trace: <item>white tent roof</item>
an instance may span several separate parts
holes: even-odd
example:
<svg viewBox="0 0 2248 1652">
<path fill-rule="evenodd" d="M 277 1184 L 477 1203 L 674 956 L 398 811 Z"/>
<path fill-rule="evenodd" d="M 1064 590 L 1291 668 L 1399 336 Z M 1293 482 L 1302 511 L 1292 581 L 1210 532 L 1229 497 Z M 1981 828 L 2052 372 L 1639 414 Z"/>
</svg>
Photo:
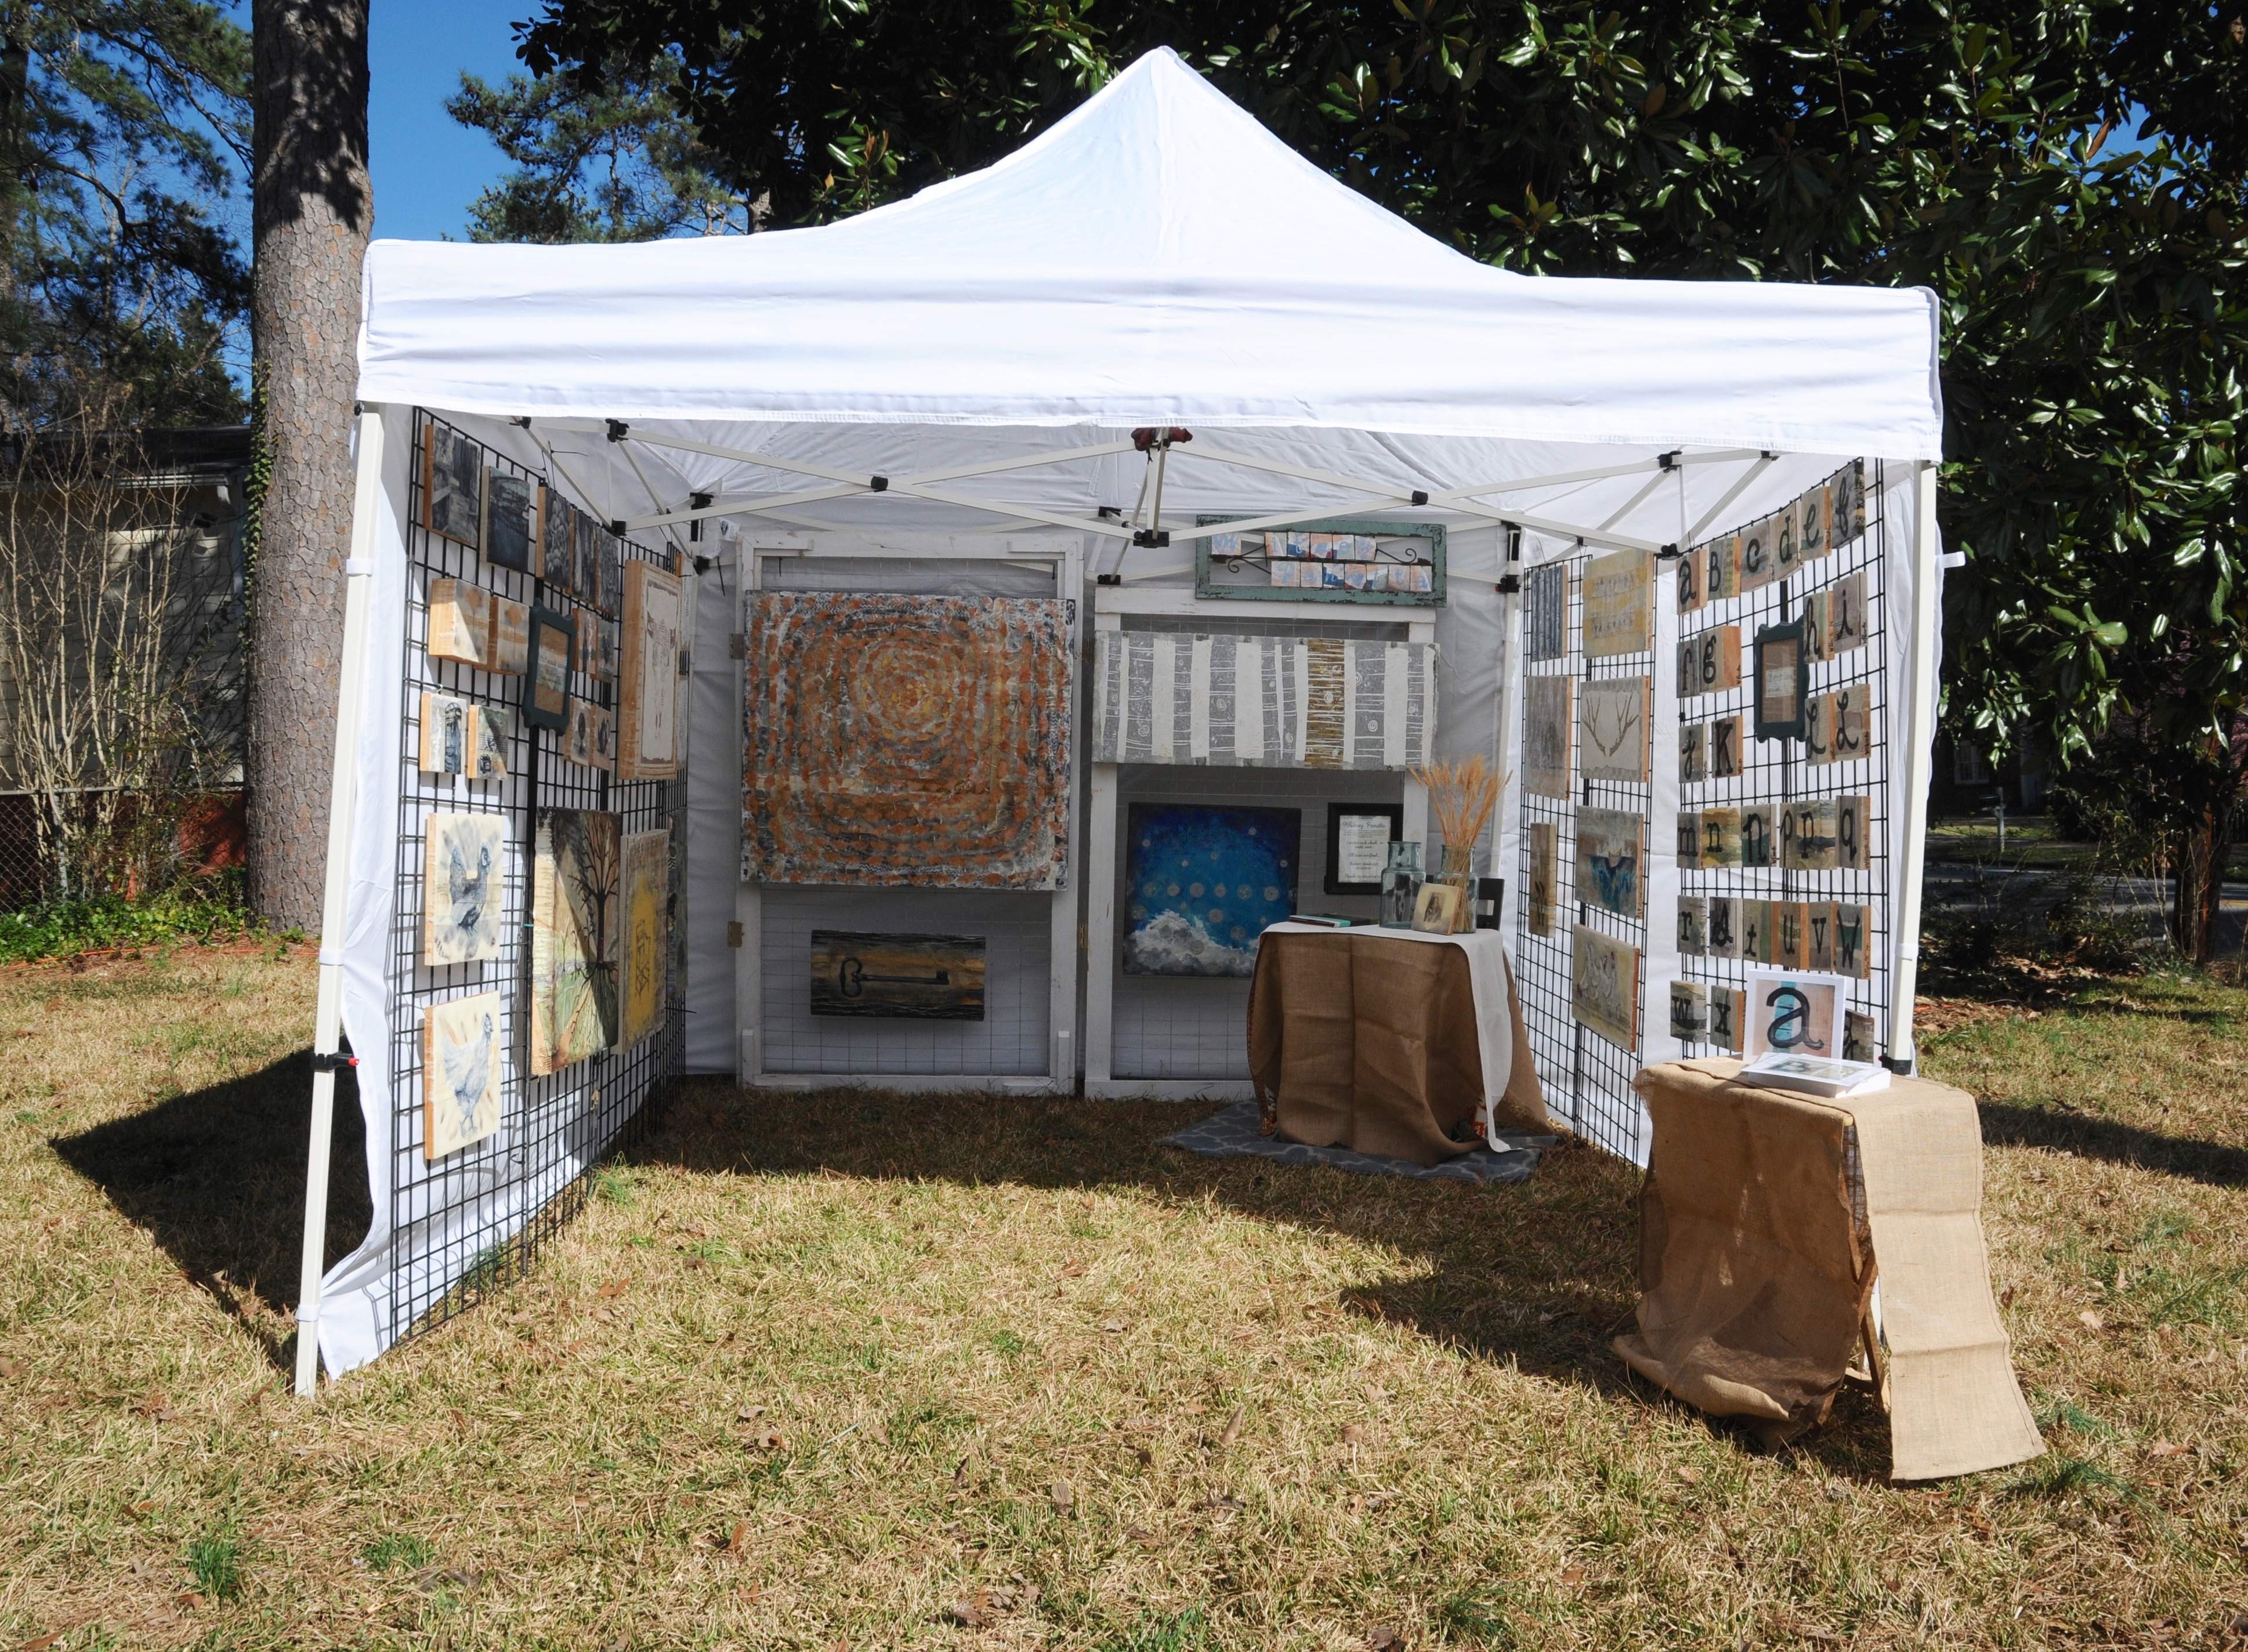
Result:
<svg viewBox="0 0 2248 1652">
<path fill-rule="evenodd" d="M 853 219 L 816 229 L 616 246 L 543 246 L 375 242 L 367 256 L 360 397 L 490 415 L 651 423 L 740 447 L 743 423 L 828 423 L 817 450 L 846 465 L 881 443 L 853 441 L 834 425 L 903 426 L 1092 426 L 1285 427 L 1296 463 L 1360 470 L 1365 444 L 1319 441 L 1318 431 L 1465 440 L 1448 451 L 1465 473 L 1436 474 L 1425 449 L 1403 468 L 1452 483 L 1552 468 L 1566 443 L 1928 458 L 1940 452 L 1935 302 L 1925 291 L 1776 284 L 1531 278 L 1492 270 L 1450 250 L 1305 162 L 1168 50 L 1146 56 L 1073 114 L 997 165 Z M 720 465 L 696 485 L 736 485 Z"/>
</svg>

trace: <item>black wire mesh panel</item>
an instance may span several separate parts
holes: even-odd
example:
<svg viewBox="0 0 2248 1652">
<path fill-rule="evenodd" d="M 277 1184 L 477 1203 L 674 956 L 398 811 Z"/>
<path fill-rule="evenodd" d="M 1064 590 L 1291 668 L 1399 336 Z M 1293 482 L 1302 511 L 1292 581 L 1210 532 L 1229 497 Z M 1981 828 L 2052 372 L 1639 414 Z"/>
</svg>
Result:
<svg viewBox="0 0 2248 1652">
<path fill-rule="evenodd" d="M 1742 989 L 1751 970 L 1779 967 L 1715 954 L 1708 931 L 1710 903 L 1724 900 L 1783 901 L 1815 907 L 1833 903 L 1864 908 L 1863 977 L 1850 979 L 1846 1011 L 1871 1019 L 1870 1059 L 1889 1053 L 1893 915 L 1888 824 L 1891 817 L 1888 658 L 1891 636 L 1885 586 L 1888 536 L 1885 469 L 1871 461 L 1865 466 L 1865 531 L 1763 589 L 1710 603 L 1681 620 L 1682 632 L 1734 623 L 1741 628 L 1743 671 L 1740 688 L 1682 700 L 1657 726 L 1673 732 L 1669 751 L 1658 745 L 1655 761 L 1680 762 L 1676 730 L 1735 716 L 1741 720 L 1738 773 L 1719 776 L 1703 751 L 1702 779 L 1681 778 L 1681 812 L 1789 806 L 1863 798 L 1866 805 L 1857 828 L 1865 849 L 1862 868 L 1804 869 L 1781 864 L 1783 843 L 1775 830 L 1771 866 L 1682 867 L 1681 895 L 1704 902 L 1701 953 L 1682 949 L 1680 978 L 1711 988 Z M 1808 692 L 1813 703 L 1843 689 L 1857 693 L 1866 725 L 1863 753 L 1832 762 L 1810 762 L 1812 747 L 1834 738 L 1832 729 L 1814 729 L 1813 742 L 1754 738 L 1754 639 L 1758 629 L 1815 614 L 1844 587 L 1862 594 L 1863 643 L 1811 661 Z M 1695 1053 L 1724 1053 L 1708 1043 L 1689 1042 Z M 1831 933 L 1823 941 L 1827 955 L 1837 949 Z"/>
<path fill-rule="evenodd" d="M 1533 660 L 1525 637 L 1526 676 L 1570 680 L 1568 797 L 1539 795 L 1530 791 L 1527 691 L 1523 697 L 1521 830 L 1515 911 L 1517 985 L 1537 1067 L 1549 1099 L 1575 1133 L 1620 1156 L 1642 1159 L 1645 1117 L 1631 1082 L 1642 1058 L 1577 1021 L 1573 1003 L 1573 926 L 1582 925 L 1640 950 L 1634 1012 L 1642 1053 L 1650 1032 L 1647 1013 L 1648 967 L 1644 869 L 1657 825 L 1651 820 L 1651 785 L 1583 778 L 1578 728 L 1587 684 L 1621 678 L 1652 677 L 1651 651 L 1591 658 L 1583 654 L 1582 575 L 1589 555 L 1582 550 L 1552 566 L 1564 582 L 1562 647 L 1555 658 Z M 1648 836 L 1641 858 L 1641 916 L 1619 916 L 1588 901 L 1576 887 L 1576 811 L 1581 805 L 1635 813 L 1645 821 Z M 1534 933 L 1532 881 L 1534 828 L 1543 826 L 1553 833 L 1552 921 L 1548 934 Z"/>
<path fill-rule="evenodd" d="M 626 782 L 565 755 L 563 733 L 526 727 L 520 710 L 524 677 L 429 655 L 431 581 L 453 578 L 508 599 L 572 614 L 583 605 L 532 572 L 507 568 L 425 527 L 423 453 L 434 433 L 468 439 L 417 408 L 409 500 L 394 914 L 389 960 L 392 1076 L 389 1141 L 391 1249 L 388 1333 L 397 1341 L 442 1323 L 527 1269 L 543 1244 L 582 1207 L 591 1172 L 647 1123 L 650 1097 L 678 1067 L 683 984 L 675 951 L 667 946 L 662 1018 L 656 1031 L 628 1048 L 607 1050 L 557 1073 L 532 1077 L 529 1069 L 532 842 L 538 810 L 563 807 L 617 813 L 622 834 L 668 827 L 672 839 L 666 917 L 676 929 L 682 782 Z M 501 1124 L 496 1134 L 432 1160 L 424 1152 L 423 1016 L 428 1006 L 490 991 L 502 997 L 504 1047 Z M 494 814 L 503 819 L 501 956 L 487 962 L 429 966 L 423 960 L 425 853 L 430 816 L 436 813 Z M 450 696 L 509 711 L 503 777 L 490 780 L 422 769 L 425 694 Z M 616 685 L 582 670 L 571 676 L 571 693 L 616 716 Z M 486 472 L 550 482 L 476 443 Z M 670 555 L 625 542 L 622 558 L 671 567 Z"/>
</svg>

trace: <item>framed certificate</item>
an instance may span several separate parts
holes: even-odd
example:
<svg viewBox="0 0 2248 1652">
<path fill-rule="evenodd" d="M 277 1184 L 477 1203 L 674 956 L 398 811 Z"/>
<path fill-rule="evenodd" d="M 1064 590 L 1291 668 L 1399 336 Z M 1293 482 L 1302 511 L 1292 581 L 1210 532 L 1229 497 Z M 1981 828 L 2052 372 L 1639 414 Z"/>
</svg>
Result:
<svg viewBox="0 0 2248 1652">
<path fill-rule="evenodd" d="M 1391 842 L 1402 838 L 1403 817 L 1402 804 L 1337 802 L 1327 805 L 1327 853 L 1324 891 L 1330 895 L 1363 895 L 1378 896 Z"/>
</svg>

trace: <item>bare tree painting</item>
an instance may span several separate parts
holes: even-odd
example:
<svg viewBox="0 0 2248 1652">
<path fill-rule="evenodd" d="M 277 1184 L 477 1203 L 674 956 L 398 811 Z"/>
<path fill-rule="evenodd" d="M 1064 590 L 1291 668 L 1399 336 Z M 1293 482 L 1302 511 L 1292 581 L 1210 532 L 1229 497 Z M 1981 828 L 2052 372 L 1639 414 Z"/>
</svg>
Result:
<svg viewBox="0 0 2248 1652">
<path fill-rule="evenodd" d="M 555 1073 L 617 1043 L 619 1016 L 618 960 L 621 936 L 620 816 L 590 811 L 555 809 L 538 812 L 534 856 L 531 1070 L 535 1074 Z"/>
</svg>

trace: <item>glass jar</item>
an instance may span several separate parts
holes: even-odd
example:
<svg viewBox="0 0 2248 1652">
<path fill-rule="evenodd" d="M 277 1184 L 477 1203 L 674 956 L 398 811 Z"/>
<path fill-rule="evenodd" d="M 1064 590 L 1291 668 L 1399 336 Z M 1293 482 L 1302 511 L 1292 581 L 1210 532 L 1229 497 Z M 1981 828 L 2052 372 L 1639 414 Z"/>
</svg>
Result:
<svg viewBox="0 0 2248 1652">
<path fill-rule="evenodd" d="M 1422 879 L 1422 847 L 1418 841 L 1400 840 L 1389 843 L 1388 861 L 1381 877 L 1380 927 L 1410 929 L 1412 924 L 1415 904 Z"/>
<path fill-rule="evenodd" d="M 1439 880 L 1458 890 L 1453 933 L 1463 932 L 1473 927 L 1475 881 L 1472 872 L 1474 845 L 1455 846 L 1447 842 L 1442 851 L 1443 873 Z"/>
</svg>

